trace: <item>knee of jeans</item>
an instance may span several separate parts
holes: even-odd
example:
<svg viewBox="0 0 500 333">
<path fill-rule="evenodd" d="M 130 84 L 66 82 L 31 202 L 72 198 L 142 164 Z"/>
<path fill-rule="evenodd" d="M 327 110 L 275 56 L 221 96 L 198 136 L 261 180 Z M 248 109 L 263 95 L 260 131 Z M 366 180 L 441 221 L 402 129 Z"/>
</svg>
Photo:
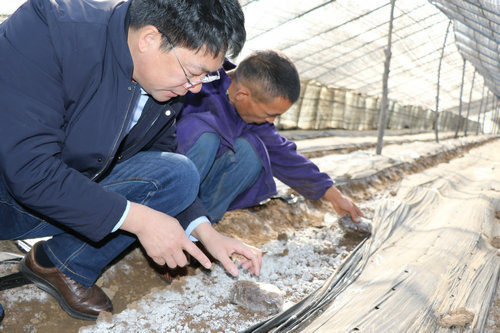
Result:
<svg viewBox="0 0 500 333">
<path fill-rule="evenodd" d="M 202 134 L 192 146 L 186 153 L 186 156 L 191 159 L 198 169 L 202 178 L 205 177 L 214 161 L 216 155 L 220 144 L 220 140 L 217 134 L 209 132 Z"/>
<path fill-rule="evenodd" d="M 260 173 L 262 166 L 260 159 L 256 152 L 254 148 L 246 139 L 242 138 L 237 138 L 234 145 L 235 149 L 235 158 L 238 163 L 245 167 L 245 168 L 249 174 L 256 174 Z"/>
<path fill-rule="evenodd" d="M 194 159 L 200 155 L 209 155 L 214 154 L 218 151 L 220 143 L 220 139 L 216 133 L 210 132 L 206 132 L 200 135 L 200 136 L 186 153 L 187 156 Z"/>
<path fill-rule="evenodd" d="M 173 154 L 175 161 L 175 166 L 168 171 L 173 173 L 170 175 L 170 179 L 174 179 L 176 183 L 183 187 L 182 193 L 190 199 L 194 200 L 198 194 L 199 188 L 200 178 L 199 173 L 196 167 L 192 161 L 187 157 L 181 154 Z M 168 157 L 172 159 L 172 156 Z"/>
<path fill-rule="evenodd" d="M 191 147 L 186 153 L 186 157 L 187 156 L 194 161 L 205 162 L 206 159 L 213 158 L 216 154 L 219 148 L 220 140 L 217 134 L 210 132 L 206 132 L 201 135 L 194 143 Z"/>
<path fill-rule="evenodd" d="M 196 142 L 202 142 L 204 147 L 213 147 L 218 149 L 220 142 L 220 140 L 217 134 L 213 132 L 204 132 L 199 138 Z"/>
</svg>

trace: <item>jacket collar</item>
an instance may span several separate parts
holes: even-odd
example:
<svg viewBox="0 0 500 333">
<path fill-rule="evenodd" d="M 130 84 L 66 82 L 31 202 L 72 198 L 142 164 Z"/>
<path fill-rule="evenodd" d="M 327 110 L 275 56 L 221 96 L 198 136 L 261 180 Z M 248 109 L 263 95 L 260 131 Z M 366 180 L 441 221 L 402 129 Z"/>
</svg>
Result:
<svg viewBox="0 0 500 333">
<path fill-rule="evenodd" d="M 129 16 L 129 11 L 130 1 L 118 3 L 113 13 L 110 18 L 110 22 L 108 26 L 108 40 L 111 45 L 112 50 L 117 63 L 124 74 L 132 79 L 133 67 L 133 63 L 127 40 L 128 36 L 128 31 L 130 19 Z"/>
</svg>

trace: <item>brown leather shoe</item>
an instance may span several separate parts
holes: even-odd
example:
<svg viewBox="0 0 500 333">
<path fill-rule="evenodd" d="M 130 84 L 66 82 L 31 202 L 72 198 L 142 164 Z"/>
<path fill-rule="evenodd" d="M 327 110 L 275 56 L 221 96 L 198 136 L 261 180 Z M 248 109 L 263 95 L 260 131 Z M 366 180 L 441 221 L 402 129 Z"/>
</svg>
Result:
<svg viewBox="0 0 500 333">
<path fill-rule="evenodd" d="M 57 300 L 64 311 L 74 318 L 85 320 L 96 320 L 99 313 L 103 311 L 112 312 L 113 310 L 112 302 L 102 290 L 97 286 L 86 287 L 64 275 L 57 267 L 45 268 L 37 264 L 35 260 L 35 251 L 42 242 L 37 242 L 30 251 L 22 260 L 20 264 L 19 269 L 24 275 L 41 289 L 49 293 Z"/>
</svg>

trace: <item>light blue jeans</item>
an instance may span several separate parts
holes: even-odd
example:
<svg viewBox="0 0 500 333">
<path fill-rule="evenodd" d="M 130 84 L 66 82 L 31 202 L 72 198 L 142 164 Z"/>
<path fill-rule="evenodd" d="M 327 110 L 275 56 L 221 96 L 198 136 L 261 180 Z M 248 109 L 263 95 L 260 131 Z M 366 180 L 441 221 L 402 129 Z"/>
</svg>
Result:
<svg viewBox="0 0 500 333">
<path fill-rule="evenodd" d="M 186 154 L 193 162 L 196 166 L 200 175 L 200 188 L 199 197 L 209 212 L 211 221 L 214 222 L 220 221 L 231 203 L 235 198 L 253 185 L 257 179 L 262 169 L 262 165 L 259 158 L 251 144 L 244 138 L 237 138 L 234 143 L 234 151 L 229 150 L 219 157 L 215 158 L 219 148 L 220 140 L 216 133 L 203 133 Z"/>
<path fill-rule="evenodd" d="M 132 244 L 136 240 L 136 236 L 120 230 L 107 236 L 101 241 L 97 243 L 91 242 L 77 234 L 50 223 L 37 214 L 22 207 L 9 195 L 2 181 L 0 183 L 0 239 L 21 239 L 54 236 L 44 244 L 44 249 L 51 260 L 63 273 L 80 283 L 89 286 L 93 284 L 107 265 Z M 182 155 L 174 153 L 150 152 L 141 152 L 128 160 L 116 165 L 107 177 L 100 181 L 101 185 L 109 190 L 119 193 L 132 202 L 140 203 L 172 216 L 176 215 L 189 206 L 195 199 L 198 193 L 199 185 L 199 175 L 197 169 L 189 159 Z"/>
</svg>

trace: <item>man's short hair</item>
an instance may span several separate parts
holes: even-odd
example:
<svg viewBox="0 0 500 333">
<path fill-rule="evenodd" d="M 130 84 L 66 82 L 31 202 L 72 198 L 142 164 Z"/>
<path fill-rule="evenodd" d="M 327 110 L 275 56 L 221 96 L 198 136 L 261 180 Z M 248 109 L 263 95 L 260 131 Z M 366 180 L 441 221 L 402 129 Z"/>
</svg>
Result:
<svg viewBox="0 0 500 333">
<path fill-rule="evenodd" d="M 244 15 L 238 0 L 132 0 L 129 11 L 130 15 L 130 26 L 137 29 L 147 25 L 153 25 L 164 35 L 162 47 L 168 51 L 171 47 L 170 42 L 174 45 L 197 51 L 206 46 L 207 52 L 217 57 L 220 53 L 224 54 L 228 53 L 228 57 L 235 57 L 240 53 L 246 38 L 246 33 L 244 25 Z"/>
<path fill-rule="evenodd" d="M 287 56 L 280 52 L 272 50 L 265 50 L 263 51 L 257 51 L 251 54 L 241 61 L 234 72 L 233 79 L 237 84 L 242 84 L 252 91 L 252 95 L 259 101 L 269 103 L 273 98 L 280 97 L 287 99 L 293 104 L 299 98 L 300 92 L 300 81 L 298 72 L 294 64 Z"/>
</svg>

